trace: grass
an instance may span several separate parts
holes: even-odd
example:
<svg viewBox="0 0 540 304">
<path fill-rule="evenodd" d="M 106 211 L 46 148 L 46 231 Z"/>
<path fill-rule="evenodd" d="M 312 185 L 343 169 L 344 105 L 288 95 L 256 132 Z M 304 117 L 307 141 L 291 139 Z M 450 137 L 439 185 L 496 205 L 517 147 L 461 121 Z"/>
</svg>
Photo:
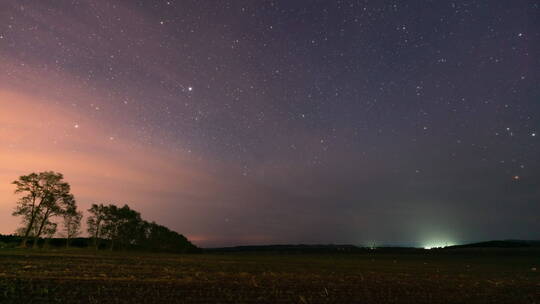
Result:
<svg viewBox="0 0 540 304">
<path fill-rule="evenodd" d="M 533 267 L 540 268 L 540 257 L 534 255 L 422 254 L 403 254 L 399 255 L 381 254 L 342 255 L 334 254 L 323 255 L 231 254 L 172 255 L 125 252 L 96 252 L 89 250 L 63 250 L 55 251 L 11 249 L 2 249 L 0 253 L 0 303 L 369 303 L 540 303 L 540 270 L 534 272 Z"/>
</svg>

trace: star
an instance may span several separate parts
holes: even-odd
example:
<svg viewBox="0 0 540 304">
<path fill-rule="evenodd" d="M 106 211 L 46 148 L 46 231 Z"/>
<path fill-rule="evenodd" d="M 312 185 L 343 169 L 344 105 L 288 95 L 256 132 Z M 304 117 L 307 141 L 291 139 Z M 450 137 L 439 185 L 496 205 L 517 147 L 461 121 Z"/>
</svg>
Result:
<svg viewBox="0 0 540 304">
<path fill-rule="evenodd" d="M 10 124 L 0 124 L 0 136 L 15 141 L 4 143 L 16 152 L 21 142 L 38 147 L 43 141 L 55 148 L 45 152 L 60 158 L 60 149 L 91 155 L 92 159 L 103 158 L 104 170 L 119 169 L 118 176 L 131 176 L 132 170 L 141 170 L 149 188 L 160 182 L 154 173 L 170 182 L 171 191 L 157 192 L 154 201 L 173 206 L 184 198 L 183 190 L 173 186 L 177 176 L 205 181 L 192 189 L 194 197 L 207 197 L 209 202 L 178 208 L 179 217 L 205 213 L 215 199 L 229 205 L 232 219 L 250 214 L 247 205 L 263 209 L 257 216 L 272 218 L 277 225 L 294 226 L 293 236 L 310 235 L 309 220 L 297 225 L 288 217 L 264 212 L 266 206 L 287 206 L 288 201 L 329 217 L 328 225 L 339 223 L 345 209 L 359 214 L 372 204 L 365 197 L 385 196 L 369 211 L 384 215 L 394 202 L 425 210 L 423 201 L 434 193 L 453 191 L 468 202 L 488 209 L 493 195 L 508 203 L 498 211 L 510 221 L 535 211 L 530 205 L 511 206 L 520 203 L 525 192 L 539 202 L 540 194 L 536 192 L 540 139 L 536 140 L 540 110 L 533 87 L 536 79 L 524 62 L 530 62 L 539 37 L 525 22 L 534 8 L 518 1 L 506 6 L 487 1 L 480 6 L 433 1 L 431 14 L 396 4 L 356 1 L 316 1 L 304 6 L 292 1 L 217 1 L 212 5 L 188 5 L 176 0 L 124 1 L 121 7 L 111 1 L 93 1 L 90 12 L 71 0 L 53 4 L 54 14 L 32 15 L 43 10 L 43 4 L 25 0 L 23 13 L 20 5 L 8 5 L 0 26 L 0 82 L 0 120 L 6 115 Z M 500 234 L 533 235 L 522 225 L 500 227 L 487 221 L 477 225 L 486 229 L 464 237 L 477 237 L 493 229 Z M 267 234 L 254 228 L 249 220 L 218 236 L 225 239 L 238 237 L 232 233 L 245 226 L 254 236 Z M 429 224 L 436 211 L 430 207 L 419 222 L 419 230 L 432 230 Z M 189 229 L 202 234 L 216 214 L 211 213 Z M 454 213 L 457 221 L 466 219 L 482 208 L 474 208 Z M 272 240 L 290 240 L 279 228 L 267 232 Z M 357 234 L 352 222 L 338 239 Z M 72 14 L 85 21 L 78 27 L 69 27 Z M 451 200 L 440 200 L 442 210 L 454 210 Z M 52 35 L 38 35 L 44 28 L 63 29 Z M 128 153 L 141 162 L 133 169 Z M 115 187 L 109 187 L 112 198 L 121 196 Z M 0 157 L 0 169 L 9 161 L 10 157 Z M 326 212 L 335 197 L 341 202 Z M 153 201 L 141 203 L 141 207 L 151 209 Z M 0 229 L 6 229 L 4 218 L 0 213 Z M 253 203 L 254 193 L 266 194 Z M 465 187 L 452 187 L 461 182 L 471 183 Z M 55 163 L 37 165 L 55 169 Z M 497 45 L 495 53 L 483 48 Z M 171 167 L 154 171 L 155 165 Z M 498 16 L 496 26 L 490 16 Z M 10 121 L 20 120 L 20 128 Z M 296 206 L 283 212 L 294 213 Z"/>
</svg>

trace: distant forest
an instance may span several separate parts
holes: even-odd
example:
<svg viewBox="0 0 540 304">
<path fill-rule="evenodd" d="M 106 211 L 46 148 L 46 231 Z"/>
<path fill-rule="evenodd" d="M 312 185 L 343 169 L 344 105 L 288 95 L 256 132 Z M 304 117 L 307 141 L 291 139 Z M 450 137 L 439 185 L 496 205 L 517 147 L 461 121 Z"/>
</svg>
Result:
<svg viewBox="0 0 540 304">
<path fill-rule="evenodd" d="M 81 225 L 83 218 L 83 212 L 79 210 L 74 196 L 71 192 L 71 188 L 61 173 L 47 171 L 38 173 L 32 173 L 20 177 L 12 183 L 16 186 L 15 193 L 19 195 L 13 215 L 21 218 L 21 226 L 16 230 L 14 235 L 0 236 L 0 247 L 10 247 L 19 246 L 24 248 L 63 247 L 77 247 L 114 250 L 145 250 L 150 251 L 183 253 L 200 251 L 187 238 L 180 234 L 154 222 L 148 222 L 142 219 L 141 214 L 126 205 L 119 207 L 113 204 L 92 204 L 91 208 L 87 210 L 89 214 L 86 219 L 88 237 L 79 237 L 82 233 Z"/>
</svg>

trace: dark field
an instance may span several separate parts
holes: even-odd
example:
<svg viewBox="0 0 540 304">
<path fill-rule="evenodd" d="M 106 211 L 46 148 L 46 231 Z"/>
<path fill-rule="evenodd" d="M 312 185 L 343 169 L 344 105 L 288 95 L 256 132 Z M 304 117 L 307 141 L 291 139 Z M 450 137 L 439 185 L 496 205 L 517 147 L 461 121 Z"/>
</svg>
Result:
<svg viewBox="0 0 540 304">
<path fill-rule="evenodd" d="M 158 254 L 93 252 L 85 250 L 62 251 L 0 250 L 0 303 L 259 303 L 540 303 L 540 271 L 534 271 L 533 267 L 539 268 L 540 256 L 531 254 L 511 255 L 479 254 L 362 254 L 356 255 L 344 254 L 320 255 L 234 254 L 168 255 Z"/>
</svg>

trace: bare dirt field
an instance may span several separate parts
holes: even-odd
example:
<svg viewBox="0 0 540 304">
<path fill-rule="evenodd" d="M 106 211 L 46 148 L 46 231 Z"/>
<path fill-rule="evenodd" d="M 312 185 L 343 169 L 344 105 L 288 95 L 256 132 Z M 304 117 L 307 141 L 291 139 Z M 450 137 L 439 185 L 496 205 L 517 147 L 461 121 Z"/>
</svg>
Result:
<svg viewBox="0 0 540 304">
<path fill-rule="evenodd" d="M 2 249 L 0 253 L 0 303 L 540 303 L 540 270 L 534 270 L 540 266 L 540 256 L 532 254 L 507 255 L 487 254 L 324 254 L 204 254 L 182 255 L 80 250 L 36 250 Z"/>
</svg>

